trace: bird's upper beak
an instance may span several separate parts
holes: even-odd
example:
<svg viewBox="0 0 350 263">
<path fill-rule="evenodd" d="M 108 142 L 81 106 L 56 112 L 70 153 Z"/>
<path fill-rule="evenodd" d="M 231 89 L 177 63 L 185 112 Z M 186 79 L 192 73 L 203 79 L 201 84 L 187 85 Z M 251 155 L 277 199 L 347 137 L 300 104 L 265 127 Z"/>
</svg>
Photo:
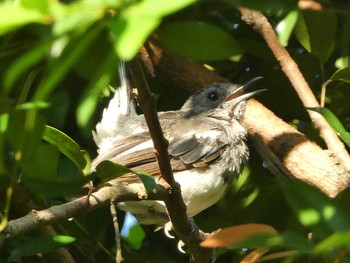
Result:
<svg viewBox="0 0 350 263">
<path fill-rule="evenodd" d="M 259 80 L 263 79 L 263 77 L 259 76 L 250 80 L 237 89 L 235 89 L 230 95 L 229 94 L 225 100 L 226 101 L 230 101 L 236 104 L 242 101 L 247 100 L 262 92 L 266 91 L 266 89 L 262 89 L 255 91 L 250 92 L 248 93 L 244 93 L 244 91 L 254 83 Z"/>
</svg>

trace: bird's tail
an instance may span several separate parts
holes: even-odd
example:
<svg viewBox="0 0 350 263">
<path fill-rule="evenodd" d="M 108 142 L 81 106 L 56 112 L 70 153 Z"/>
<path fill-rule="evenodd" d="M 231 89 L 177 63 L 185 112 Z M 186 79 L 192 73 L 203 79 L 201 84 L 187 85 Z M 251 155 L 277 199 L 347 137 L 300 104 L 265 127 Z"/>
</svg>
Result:
<svg viewBox="0 0 350 263">
<path fill-rule="evenodd" d="M 104 109 L 102 118 L 100 122 L 96 125 L 96 131 L 93 131 L 93 137 L 99 149 L 99 154 L 111 148 L 114 141 L 125 135 L 125 131 L 124 130 L 128 127 L 121 127 L 131 115 L 136 115 L 135 106 L 133 102 L 132 95 L 132 91 L 127 77 L 126 70 L 126 66 L 124 61 L 120 61 L 119 66 L 119 72 L 120 82 L 121 86 L 116 91 L 113 98 L 110 101 L 107 108 Z"/>
</svg>

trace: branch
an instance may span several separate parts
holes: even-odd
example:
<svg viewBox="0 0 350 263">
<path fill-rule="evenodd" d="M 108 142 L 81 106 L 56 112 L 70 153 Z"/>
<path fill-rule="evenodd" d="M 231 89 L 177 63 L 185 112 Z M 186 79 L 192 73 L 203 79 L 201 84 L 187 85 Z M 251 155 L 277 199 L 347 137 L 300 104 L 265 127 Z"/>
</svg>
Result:
<svg viewBox="0 0 350 263">
<path fill-rule="evenodd" d="M 271 171 L 277 175 L 286 174 L 308 183 L 319 189 L 332 198 L 349 186 L 350 178 L 346 168 L 334 157 L 333 153 L 323 150 L 317 145 L 309 140 L 294 128 L 279 118 L 273 113 L 255 100 L 251 99 L 248 103 L 245 116 L 244 124 L 248 130 L 249 136 L 253 141 L 262 158 L 267 162 Z M 174 59 L 175 55 L 170 53 L 162 48 L 157 39 L 151 37 L 145 47 L 142 54 L 142 58 L 151 70 L 156 73 L 163 85 L 173 89 L 179 89 L 183 92 L 181 84 L 185 82 L 188 87 L 196 87 L 211 84 L 213 80 L 224 79 L 213 72 L 208 70 L 198 63 L 194 62 L 190 62 L 184 59 Z M 190 66 L 192 70 L 186 71 Z M 174 69 L 176 74 L 172 73 Z M 163 74 L 159 77 L 157 74 Z"/>
<path fill-rule="evenodd" d="M 204 240 L 204 236 L 200 232 L 194 221 L 189 219 L 186 213 L 186 206 L 182 198 L 180 186 L 174 179 L 167 148 L 168 147 L 168 143 L 163 134 L 155 106 L 154 99 L 151 94 L 146 81 L 140 62 L 136 59 L 135 59 L 129 63 L 133 79 L 138 91 L 138 103 L 145 117 L 152 140 L 153 141 L 155 154 L 157 159 L 161 176 L 166 182 L 159 181 L 168 192 L 168 196 L 163 199 L 166 205 L 168 212 L 170 218 L 175 231 L 179 237 L 188 247 L 192 254 L 194 262 L 210 262 L 211 256 L 211 250 L 199 246 L 200 242 Z"/>
<path fill-rule="evenodd" d="M 290 81 L 303 104 L 306 108 L 313 107 L 321 107 L 311 90 L 308 84 L 298 68 L 297 64 L 295 62 L 291 57 L 288 52 L 279 42 L 277 36 L 267 18 L 257 11 L 253 11 L 245 8 L 240 8 L 242 16 L 242 20 L 253 27 L 257 32 L 261 34 L 280 64 L 284 72 Z M 345 168 L 350 172 L 350 157 L 343 144 L 333 129 L 328 124 L 322 115 L 314 111 L 308 110 L 309 116 L 325 142 L 328 148 L 342 163 Z"/>
</svg>

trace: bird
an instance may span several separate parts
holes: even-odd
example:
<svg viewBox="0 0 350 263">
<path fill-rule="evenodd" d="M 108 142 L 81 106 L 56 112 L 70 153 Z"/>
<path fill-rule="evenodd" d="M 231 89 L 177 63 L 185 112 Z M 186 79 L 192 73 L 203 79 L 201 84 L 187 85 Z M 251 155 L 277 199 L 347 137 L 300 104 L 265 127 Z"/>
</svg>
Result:
<svg viewBox="0 0 350 263">
<path fill-rule="evenodd" d="M 246 88 L 263 77 L 256 77 L 242 85 L 234 84 L 227 82 L 215 82 L 203 88 L 188 98 L 179 110 L 158 112 L 159 119 L 165 138 L 169 141 L 168 151 L 175 180 L 180 184 L 182 196 L 187 208 L 187 216 L 192 217 L 211 206 L 221 199 L 241 172 L 244 165 L 248 160 L 249 152 L 246 142 L 247 138 L 247 132 L 242 123 L 244 117 L 246 101 L 264 90 L 259 90 L 245 93 Z M 96 126 L 93 136 L 98 148 L 98 155 L 93 162 L 93 167 L 106 160 L 112 161 L 136 170 L 145 170 L 154 176 L 156 180 L 161 177 L 153 148 L 153 143 L 144 116 L 137 113 L 127 84 L 122 82 L 108 106 L 103 113 L 102 119 Z M 132 213 L 137 219 L 140 224 L 162 226 L 168 223 L 169 219 L 164 201 L 142 200 L 140 201 L 127 201 L 118 203 L 119 209 Z M 136 175 L 128 174 L 117 178 L 117 181 L 138 184 L 143 184 Z"/>
</svg>

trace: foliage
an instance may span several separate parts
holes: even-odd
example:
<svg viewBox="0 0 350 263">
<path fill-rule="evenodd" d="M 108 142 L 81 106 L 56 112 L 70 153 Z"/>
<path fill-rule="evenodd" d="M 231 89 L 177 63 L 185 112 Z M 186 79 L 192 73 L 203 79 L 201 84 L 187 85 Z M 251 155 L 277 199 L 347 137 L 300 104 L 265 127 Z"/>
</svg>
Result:
<svg viewBox="0 0 350 263">
<path fill-rule="evenodd" d="M 299 9 L 295 1 L 276 0 L 272 1 L 205 1 L 183 0 L 172 1 L 152 0 L 14 0 L 0 1 L 0 186 L 1 192 L 0 205 L 2 213 L 1 230 L 5 227 L 7 221 L 18 216 L 15 206 L 10 206 L 11 201 L 18 197 L 11 192 L 18 182 L 30 195 L 35 203 L 42 208 L 62 203 L 68 195 L 79 193 L 79 188 L 96 175 L 89 175 L 90 160 L 97 155 L 91 134 L 110 93 L 109 85 L 118 86 L 118 60 L 131 59 L 152 32 L 156 33 L 165 47 L 175 53 L 206 64 L 223 76 L 235 82 L 242 82 L 258 75 L 265 76 L 259 88 L 268 88 L 269 92 L 258 99 L 282 118 L 297 125 L 300 130 L 320 142 L 290 84 L 260 36 L 239 19 L 238 5 L 261 10 L 275 27 L 280 40 L 296 61 L 315 94 L 320 94 L 322 86 L 327 87 L 325 100 L 327 109 L 316 109 L 326 116 L 345 142 L 349 143 L 350 113 L 348 99 L 350 95 L 349 36 L 350 6 L 339 0 L 321 2 L 326 10 L 316 11 Z M 250 237 L 234 249 L 217 249 L 217 262 L 236 262 L 245 257 L 250 262 L 254 262 L 251 252 L 261 258 L 269 254 L 279 262 L 284 261 L 332 262 L 349 261 L 350 217 L 348 210 L 349 190 L 332 201 L 310 186 L 274 177 L 263 165 L 260 156 L 252 150 L 249 164 L 226 196 L 216 205 L 204 211 L 195 218 L 201 229 L 209 232 L 220 228 L 249 223 L 266 224 L 279 231 L 276 235 Z M 111 218 L 107 209 L 101 209 L 72 221 L 62 222 L 57 229 L 59 235 L 46 240 L 34 234 L 15 238 L 0 250 L 0 261 L 38 262 L 37 254 L 65 245 L 77 252 L 76 261 L 109 262 L 115 249 Z M 150 227 L 130 229 L 123 243 L 125 262 L 186 262 L 189 258 L 177 251 L 176 242 L 165 237 L 162 231 L 155 232 Z M 160 94 L 159 109 L 170 109 L 174 104 L 181 105 L 181 101 L 174 102 L 166 89 L 155 79 L 149 77 L 150 86 Z M 123 174 L 130 170 L 104 163 L 99 170 L 108 179 L 113 169 Z M 146 173 L 138 171 L 145 181 L 149 181 Z M 120 211 L 121 226 L 124 220 Z"/>
</svg>

